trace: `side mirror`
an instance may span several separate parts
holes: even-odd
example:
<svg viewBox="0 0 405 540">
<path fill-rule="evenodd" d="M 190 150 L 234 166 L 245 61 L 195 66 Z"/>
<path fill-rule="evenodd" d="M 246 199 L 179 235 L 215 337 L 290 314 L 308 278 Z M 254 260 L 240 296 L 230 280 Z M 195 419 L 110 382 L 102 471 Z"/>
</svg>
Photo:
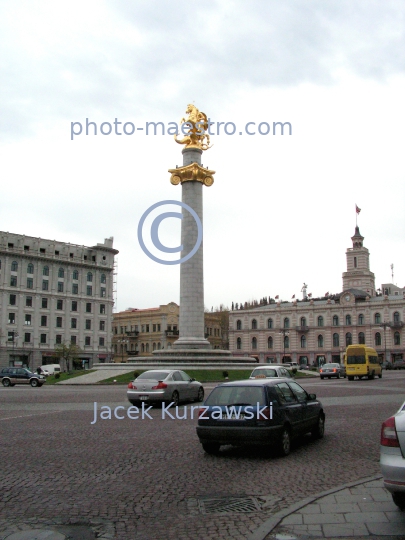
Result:
<svg viewBox="0 0 405 540">
<path fill-rule="evenodd" d="M 316 394 L 312 393 L 310 394 L 308 394 L 308 400 L 316 400 Z"/>
<path fill-rule="evenodd" d="M 193 382 L 197 379 L 194 378 L 190 378 L 190 382 Z"/>
</svg>

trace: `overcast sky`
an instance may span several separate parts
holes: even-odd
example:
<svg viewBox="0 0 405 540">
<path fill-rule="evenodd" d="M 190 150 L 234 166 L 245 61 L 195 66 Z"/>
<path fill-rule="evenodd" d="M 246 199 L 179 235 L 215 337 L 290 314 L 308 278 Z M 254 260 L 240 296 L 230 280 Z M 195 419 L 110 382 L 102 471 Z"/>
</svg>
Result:
<svg viewBox="0 0 405 540">
<path fill-rule="evenodd" d="M 161 265 L 149 259 L 139 247 L 136 231 L 141 215 L 154 203 L 168 199 L 181 200 L 181 187 L 170 185 L 168 169 L 182 164 L 181 148 L 170 135 L 148 135 L 138 130 L 132 135 L 80 135 L 71 140 L 71 122 L 131 122 L 141 128 L 147 122 L 180 122 L 188 103 L 193 103 L 215 122 L 233 122 L 237 128 L 236 135 L 212 135 L 213 147 L 202 155 L 203 164 L 216 171 L 214 186 L 203 187 L 204 209 L 205 304 L 209 308 L 278 294 L 284 301 L 299 295 L 304 281 L 313 296 L 341 291 L 346 249 L 350 247 L 355 225 L 355 203 L 362 209 L 358 221 L 376 278 L 376 286 L 391 281 L 391 267 L 394 263 L 394 283 L 405 286 L 404 213 L 405 38 L 405 3 L 401 0 L 332 0 L 204 1 L 106 1 L 3 0 L 0 4 L 0 98 L 2 196 L 0 200 L 0 230 L 91 246 L 113 235 L 118 254 L 118 309 L 155 307 L 179 299 L 179 265 Z M 243 132 L 246 122 L 291 122 L 292 135 L 248 135 Z M 170 219 L 160 225 L 162 243 L 179 246 L 180 220 Z"/>
</svg>

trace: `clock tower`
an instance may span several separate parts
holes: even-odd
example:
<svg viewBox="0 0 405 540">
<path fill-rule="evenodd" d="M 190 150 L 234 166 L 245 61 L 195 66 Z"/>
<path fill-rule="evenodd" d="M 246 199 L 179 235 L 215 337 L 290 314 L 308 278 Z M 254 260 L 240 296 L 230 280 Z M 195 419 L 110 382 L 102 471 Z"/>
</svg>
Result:
<svg viewBox="0 0 405 540">
<path fill-rule="evenodd" d="M 359 227 L 356 226 L 354 236 L 351 237 L 353 246 L 346 251 L 347 271 L 343 273 L 343 291 L 350 289 L 358 289 L 368 293 L 369 296 L 376 296 L 375 285 L 375 275 L 370 271 L 369 258 L 369 250 L 363 246 L 364 237 L 360 234 Z"/>
</svg>

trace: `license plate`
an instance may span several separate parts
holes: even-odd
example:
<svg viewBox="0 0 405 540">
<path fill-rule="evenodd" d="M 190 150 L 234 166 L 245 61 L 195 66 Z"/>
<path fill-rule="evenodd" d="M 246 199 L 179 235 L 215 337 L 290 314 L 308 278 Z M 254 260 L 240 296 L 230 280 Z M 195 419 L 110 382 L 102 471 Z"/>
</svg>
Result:
<svg viewBox="0 0 405 540">
<path fill-rule="evenodd" d="M 244 413 L 241 413 L 241 414 L 237 416 L 238 415 L 233 414 L 230 416 L 225 413 L 223 413 L 222 418 L 222 420 L 243 420 L 244 418 Z"/>
<path fill-rule="evenodd" d="M 148 400 L 148 396 L 139 396 L 139 398 L 141 401 L 145 401 Z"/>
</svg>

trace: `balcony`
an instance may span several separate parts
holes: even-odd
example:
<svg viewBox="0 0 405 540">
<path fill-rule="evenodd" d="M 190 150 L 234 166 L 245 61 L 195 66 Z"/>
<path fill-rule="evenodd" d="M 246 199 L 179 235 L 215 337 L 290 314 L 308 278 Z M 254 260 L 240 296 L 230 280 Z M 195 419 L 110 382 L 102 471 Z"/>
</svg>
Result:
<svg viewBox="0 0 405 540">
<path fill-rule="evenodd" d="M 174 337 L 179 336 L 179 330 L 166 330 L 165 333 L 167 337 Z"/>
<path fill-rule="evenodd" d="M 139 331 L 128 331 L 124 333 L 127 335 L 125 336 L 132 337 L 138 337 L 139 333 Z"/>
<path fill-rule="evenodd" d="M 393 321 L 389 323 L 389 325 L 390 327 L 396 329 L 402 328 L 404 325 L 405 324 L 401 321 Z"/>
<path fill-rule="evenodd" d="M 309 330 L 309 326 L 305 325 L 303 326 L 296 326 L 296 331 L 303 333 L 307 333 Z"/>
</svg>

